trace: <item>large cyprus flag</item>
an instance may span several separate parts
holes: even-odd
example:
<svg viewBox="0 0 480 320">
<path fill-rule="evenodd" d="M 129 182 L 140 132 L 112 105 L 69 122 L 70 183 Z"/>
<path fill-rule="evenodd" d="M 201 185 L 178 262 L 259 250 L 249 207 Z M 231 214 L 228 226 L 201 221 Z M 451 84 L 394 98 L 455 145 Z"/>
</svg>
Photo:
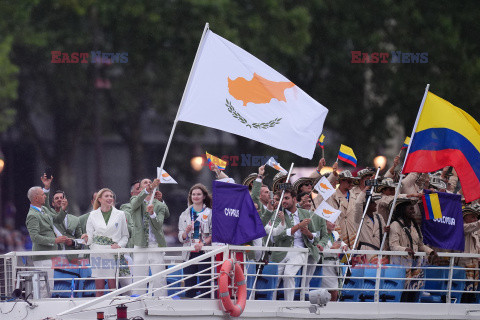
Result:
<svg viewBox="0 0 480 320">
<path fill-rule="evenodd" d="M 207 29 L 201 42 L 180 108 L 178 120 L 197 124 L 218 129 L 249 138 L 283 150 L 289 151 L 303 157 L 312 159 L 317 141 L 321 133 L 328 110 L 323 106 L 282 75 L 246 51 Z"/>
</svg>

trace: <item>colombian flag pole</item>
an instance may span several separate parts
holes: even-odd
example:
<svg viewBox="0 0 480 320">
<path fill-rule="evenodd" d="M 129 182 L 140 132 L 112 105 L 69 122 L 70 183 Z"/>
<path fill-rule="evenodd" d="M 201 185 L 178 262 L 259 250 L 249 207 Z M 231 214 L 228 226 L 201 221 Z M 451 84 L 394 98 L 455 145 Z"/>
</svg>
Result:
<svg viewBox="0 0 480 320">
<path fill-rule="evenodd" d="M 399 158 L 401 156 L 402 150 L 407 149 L 410 144 L 411 138 L 407 136 L 405 139 L 403 144 L 398 154 Z"/>
<path fill-rule="evenodd" d="M 410 141 L 413 140 L 418 123 L 421 114 L 424 106 L 425 102 L 429 89 L 430 84 L 427 84 L 420 106 L 411 135 Z M 390 225 L 396 201 L 398 197 L 400 190 L 401 183 L 404 177 L 403 171 L 400 175 L 400 178 L 398 184 L 396 188 L 395 194 L 391 208 L 389 214 L 388 221 L 386 225 Z M 411 143 L 409 143 L 407 149 L 406 155 L 402 168 L 405 166 L 405 163 L 408 157 L 411 145 Z M 380 251 L 383 250 L 386 238 L 387 233 L 384 233 L 380 248 Z"/>
</svg>

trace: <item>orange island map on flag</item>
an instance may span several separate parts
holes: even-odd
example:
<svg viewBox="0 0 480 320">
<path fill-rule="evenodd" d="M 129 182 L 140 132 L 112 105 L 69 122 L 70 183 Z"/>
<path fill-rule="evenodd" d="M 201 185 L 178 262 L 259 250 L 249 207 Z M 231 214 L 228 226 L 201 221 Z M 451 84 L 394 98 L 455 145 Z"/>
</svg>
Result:
<svg viewBox="0 0 480 320">
<path fill-rule="evenodd" d="M 252 80 L 247 80 L 242 77 L 232 80 L 228 77 L 228 84 L 229 92 L 235 99 L 243 101 L 243 106 L 246 106 L 250 102 L 257 104 L 268 103 L 273 99 L 280 101 L 286 102 L 286 99 L 284 91 L 289 88 L 296 86 L 291 82 L 277 82 L 268 80 L 255 73 L 254 72 Z"/>
<path fill-rule="evenodd" d="M 199 47 L 180 106 L 177 121 L 188 122 L 228 132 L 267 144 L 278 149 L 289 151 L 305 158 L 312 159 L 318 138 L 323 130 L 323 126 L 328 110 L 284 76 L 246 51 L 206 28 Z"/>
</svg>

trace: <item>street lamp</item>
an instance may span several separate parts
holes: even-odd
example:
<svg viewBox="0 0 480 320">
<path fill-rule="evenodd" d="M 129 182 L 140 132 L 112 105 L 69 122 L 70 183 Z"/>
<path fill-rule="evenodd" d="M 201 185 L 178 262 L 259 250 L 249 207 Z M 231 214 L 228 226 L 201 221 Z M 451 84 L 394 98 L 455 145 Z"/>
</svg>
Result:
<svg viewBox="0 0 480 320">
<path fill-rule="evenodd" d="M 4 166 L 5 165 L 4 156 L 3 152 L 0 149 L 0 175 L 3 172 Z"/>
<path fill-rule="evenodd" d="M 382 171 L 385 167 L 387 163 L 387 158 L 384 156 L 376 156 L 373 161 L 376 169 L 377 167 L 378 169 L 379 166 Z"/>
<path fill-rule="evenodd" d="M 203 158 L 201 156 L 198 156 L 191 158 L 190 164 L 191 162 L 191 166 L 195 171 L 199 171 L 202 170 L 203 166 Z"/>
</svg>

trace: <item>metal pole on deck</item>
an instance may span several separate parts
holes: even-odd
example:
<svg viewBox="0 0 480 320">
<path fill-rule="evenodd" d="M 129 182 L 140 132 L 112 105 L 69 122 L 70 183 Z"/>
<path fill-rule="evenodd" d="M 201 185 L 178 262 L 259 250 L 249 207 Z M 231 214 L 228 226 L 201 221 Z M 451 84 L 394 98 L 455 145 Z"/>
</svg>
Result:
<svg viewBox="0 0 480 320">
<path fill-rule="evenodd" d="M 265 248 L 267 248 L 274 228 L 275 223 L 279 210 L 280 207 L 284 197 L 285 189 L 283 189 L 282 192 L 281 197 L 280 197 L 278 206 L 277 206 L 273 220 L 272 227 L 267 238 L 267 240 L 265 244 Z M 258 277 L 260 273 L 261 269 L 261 267 L 259 267 L 255 276 L 254 282 L 252 288 L 249 298 L 249 300 L 253 300 L 254 296 L 254 292 Z M 292 163 L 288 173 L 287 175 L 286 182 L 288 182 L 290 178 L 292 170 L 293 170 L 294 163 Z M 261 261 L 264 259 L 266 251 L 263 251 L 260 264 L 265 264 L 265 263 Z"/>
<path fill-rule="evenodd" d="M 362 217 L 361 221 L 360 222 L 359 227 L 357 231 L 356 236 L 352 250 L 355 250 L 356 247 L 358 242 L 361 230 L 366 214 L 367 211 L 372 197 L 373 191 L 374 190 L 370 189 L 370 192 L 367 193 L 367 200 Z M 344 274 L 342 281 L 342 288 L 344 286 L 348 269 L 347 269 Z M 377 180 L 379 173 L 379 172 L 381 168 L 379 167 L 378 166 L 374 179 Z M 352 254 L 350 254 L 347 258 L 347 267 L 350 263 L 350 262 Z"/>
<path fill-rule="evenodd" d="M 201 50 L 205 37 L 205 36 L 209 29 L 209 23 L 206 23 L 201 38 L 190 73 L 187 82 L 186 87 L 182 96 L 180 103 L 172 128 L 162 160 L 160 168 L 160 176 L 162 172 L 170 146 L 176 127 L 178 121 L 178 117 L 183 106 L 185 96 L 190 87 L 191 81 L 191 77 L 196 67 L 197 63 L 197 59 Z M 153 194 L 150 200 L 149 204 L 151 205 L 153 202 L 155 193 L 157 189 L 156 187 L 151 194 Z"/>
</svg>

